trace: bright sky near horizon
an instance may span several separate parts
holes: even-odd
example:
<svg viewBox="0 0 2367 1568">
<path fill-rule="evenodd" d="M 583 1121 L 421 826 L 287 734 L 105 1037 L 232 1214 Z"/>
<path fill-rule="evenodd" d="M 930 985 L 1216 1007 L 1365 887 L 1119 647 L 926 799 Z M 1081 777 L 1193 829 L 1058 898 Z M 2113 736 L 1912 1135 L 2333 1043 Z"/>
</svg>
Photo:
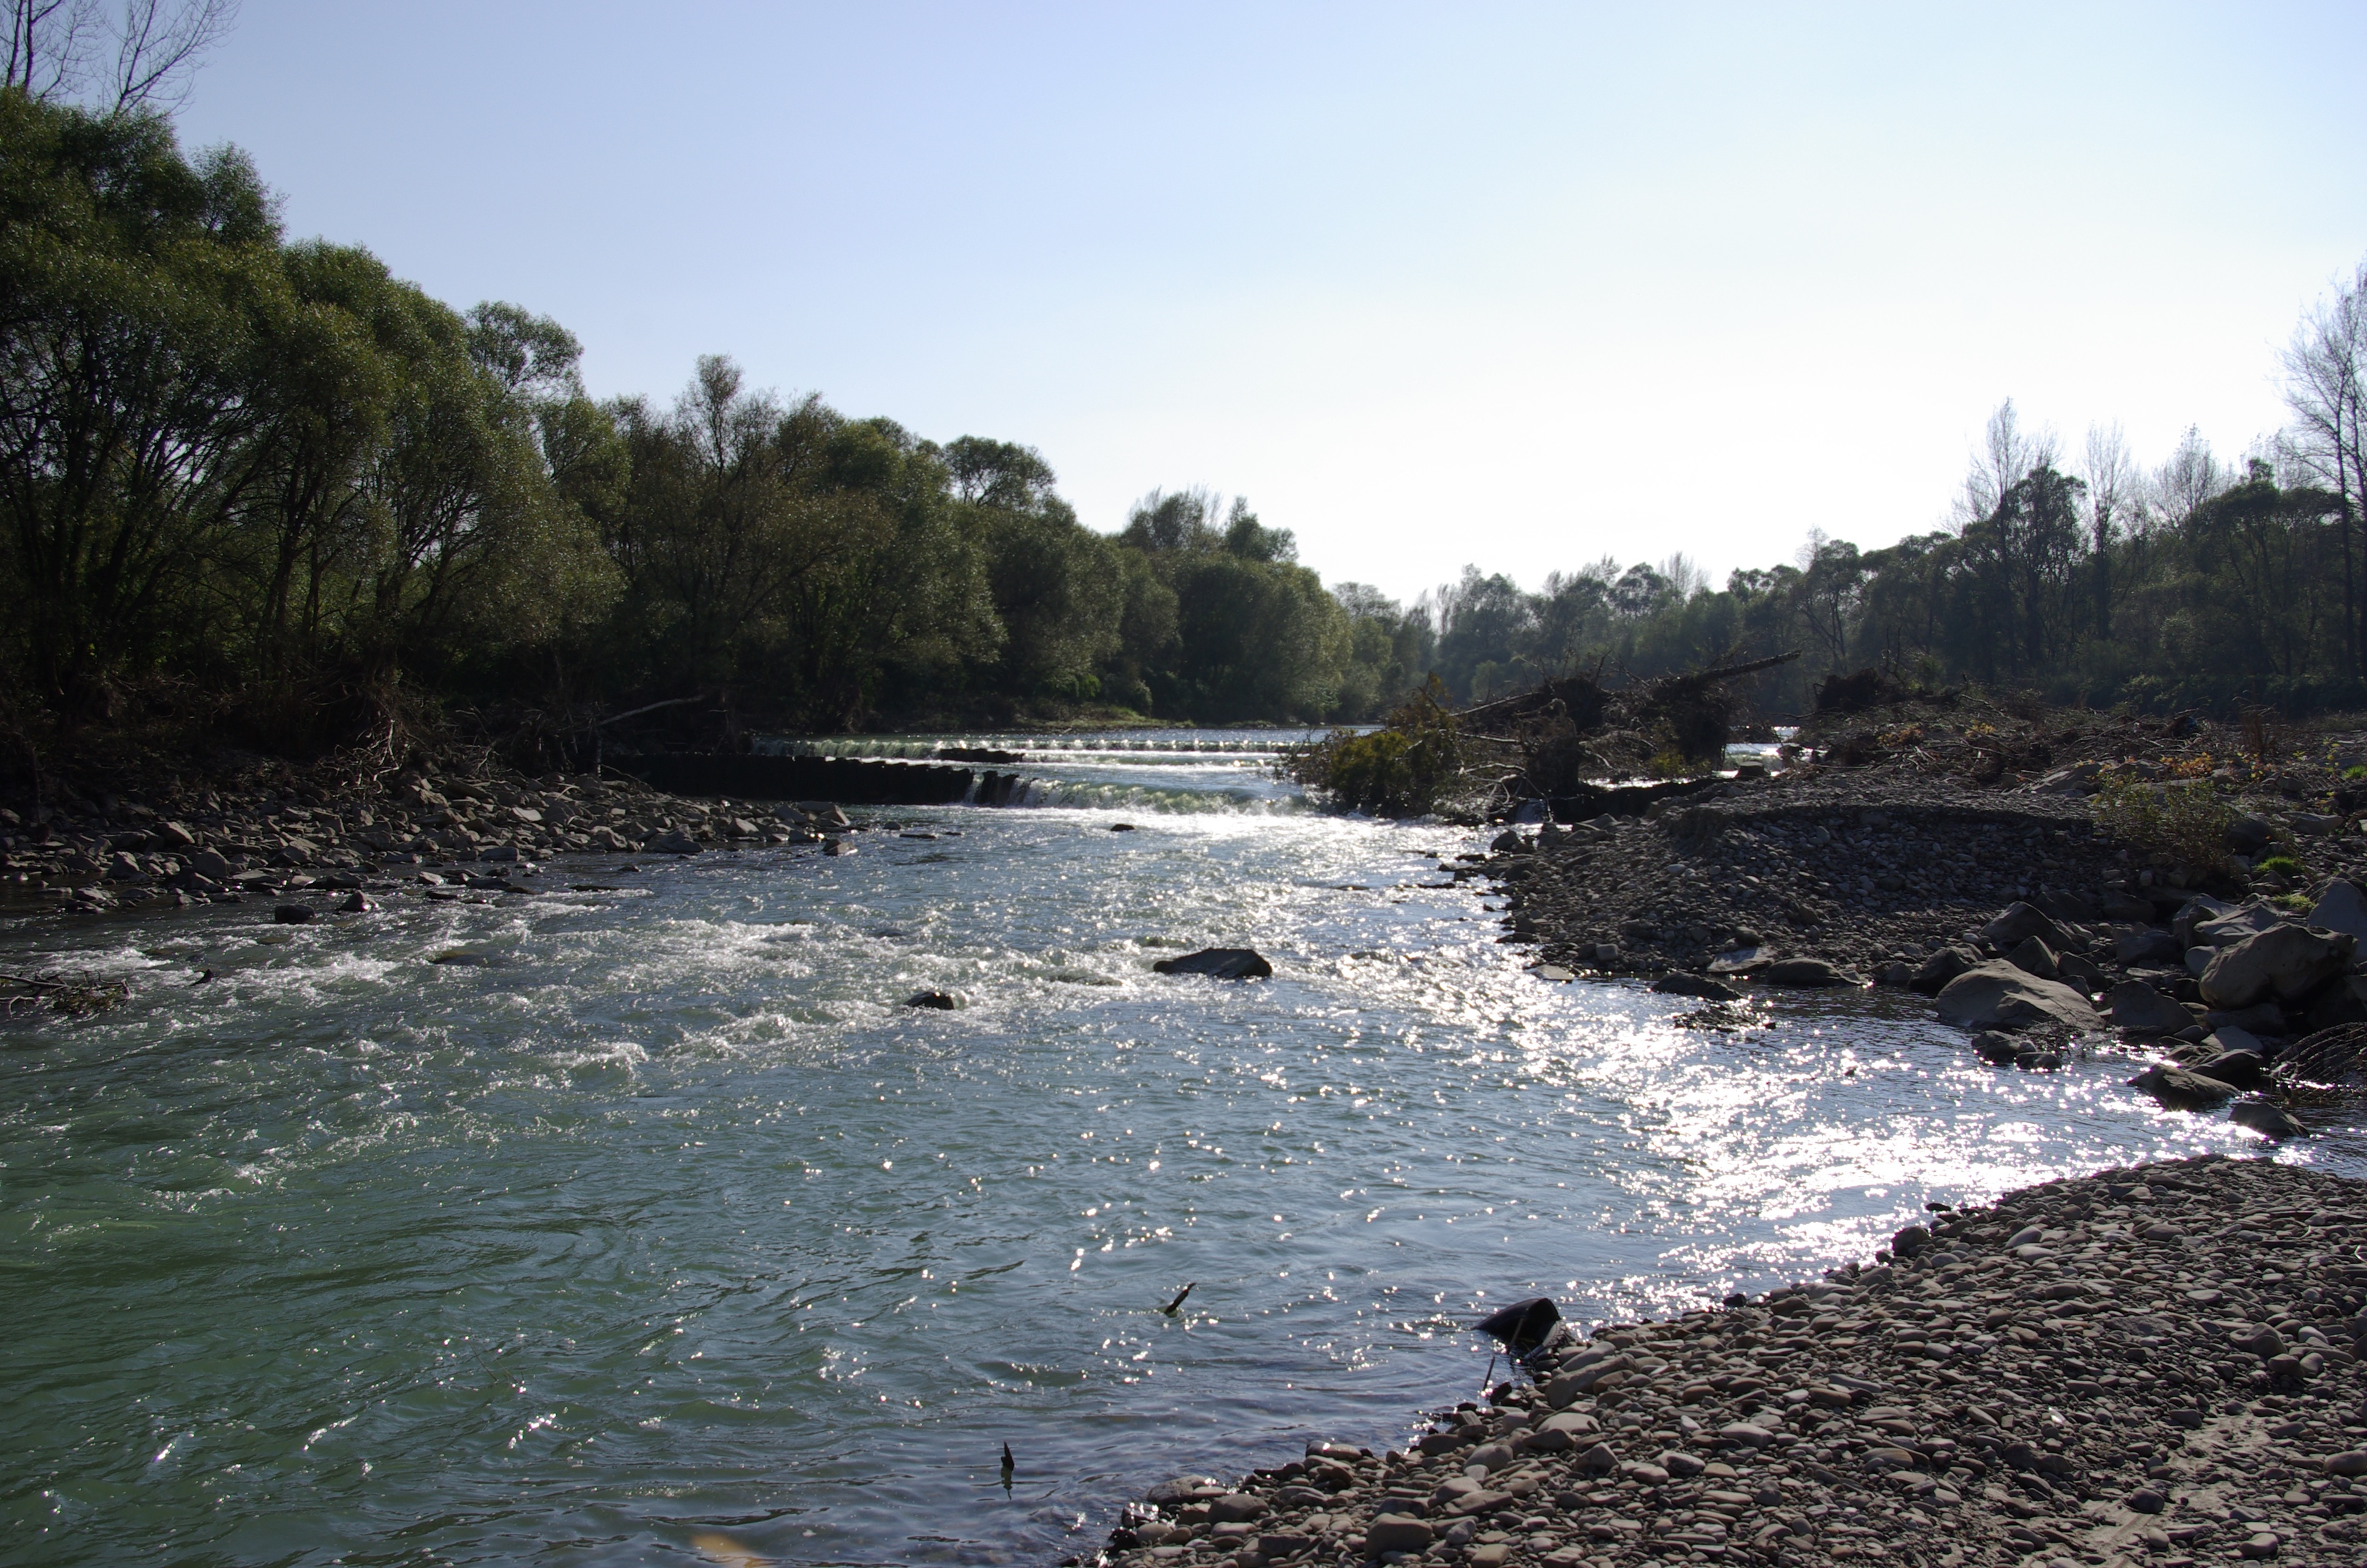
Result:
<svg viewBox="0 0 2367 1568">
<path fill-rule="evenodd" d="M 1535 586 L 1547 570 L 1687 551 L 1714 573 L 1791 559 L 1812 527 L 1872 548 L 1941 523 L 1988 415 L 2006 396 L 2076 453 L 2089 423 L 2119 421 L 2142 462 L 2158 462 L 2191 423 L 2230 458 L 2282 422 L 2275 360 L 2303 312 L 2367 257 L 2366 8 L 2355 5 L 1858 6 L 771 5 L 248 1 L 180 116 L 187 143 L 238 142 L 284 197 L 289 233 L 361 244 L 451 304 L 505 298 L 557 317 L 582 338 L 592 391 L 672 398 L 702 351 L 732 354 L 757 384 L 896 419 L 926 437 L 985 435 L 1036 446 L 1087 524 L 1114 530 L 1144 491 L 1198 483 L 1241 494 L 1323 574 L 1410 597 L 1476 563 Z"/>
</svg>

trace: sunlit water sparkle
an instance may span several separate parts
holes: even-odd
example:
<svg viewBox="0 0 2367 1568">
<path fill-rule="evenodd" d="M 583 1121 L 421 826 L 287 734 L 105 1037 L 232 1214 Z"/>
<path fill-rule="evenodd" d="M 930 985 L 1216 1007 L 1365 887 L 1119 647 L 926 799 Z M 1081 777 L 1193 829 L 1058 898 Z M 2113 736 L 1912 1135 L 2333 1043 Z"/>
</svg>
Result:
<svg viewBox="0 0 2367 1568">
<path fill-rule="evenodd" d="M 2156 1155 L 2261 1147 L 2225 1121 L 2163 1112 L 2124 1087 L 2126 1061 L 2103 1055 L 2047 1075 L 1988 1069 L 1916 999 L 1801 998 L 1737 1035 L 1671 1027 L 1688 1003 L 1625 985 L 1553 985 L 1525 972 L 1478 891 L 1425 887 L 1471 835 L 1304 812 L 1262 772 L 1255 734 L 1238 751 L 1030 755 L 1032 776 L 1128 795 L 1133 813 L 1059 807 L 892 813 L 928 839 L 863 834 L 851 858 L 791 849 L 708 855 L 614 874 L 615 857 L 551 869 L 540 880 L 618 884 L 481 906 L 400 903 L 380 914 L 273 928 L 266 905 L 0 929 L 0 964 L 92 966 L 131 982 L 131 1002 L 95 1021 L 11 1021 L 0 1035 L 0 1260 L 12 1328 L 0 1402 L 0 1561 L 245 1563 L 702 1561 L 732 1550 L 787 1563 L 1049 1562 L 1095 1546 L 1123 1498 L 1178 1471 L 1232 1472 L 1294 1455 L 1308 1437 L 1401 1441 L 1419 1409 L 1470 1394 L 1488 1354 L 1464 1325 L 1492 1305 L 1542 1290 L 1580 1320 L 1666 1312 L 1863 1256 L 1923 1205 Z M 1279 974 L 1240 985 L 1152 974 L 1155 958 L 1206 943 L 1256 945 Z M 2358 1170 L 2362 1146 L 2346 1133 L 2284 1155 Z M 924 987 L 964 997 L 950 1014 L 901 1006 Z M 427 963 L 456 946 L 493 960 L 478 968 Z M 1018 1460 L 1013 1493 L 996 1483 L 1002 1442 Z M 1195 1281 L 1180 1319 L 1155 1309 Z"/>
</svg>

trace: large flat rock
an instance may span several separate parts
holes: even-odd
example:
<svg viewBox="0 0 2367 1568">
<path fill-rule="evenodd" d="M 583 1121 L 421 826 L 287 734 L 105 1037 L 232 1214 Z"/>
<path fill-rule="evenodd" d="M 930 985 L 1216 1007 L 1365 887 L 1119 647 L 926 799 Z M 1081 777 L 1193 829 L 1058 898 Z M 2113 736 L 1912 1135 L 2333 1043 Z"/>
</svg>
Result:
<svg viewBox="0 0 2367 1568">
<path fill-rule="evenodd" d="M 2007 1027 L 2055 1020 L 2078 1030 L 2099 1030 L 2105 1025 L 2085 996 L 2067 984 L 2039 978 L 2005 960 L 1990 960 L 1970 968 L 1942 987 L 1935 1001 L 1940 1020 L 1971 1028 Z"/>
</svg>

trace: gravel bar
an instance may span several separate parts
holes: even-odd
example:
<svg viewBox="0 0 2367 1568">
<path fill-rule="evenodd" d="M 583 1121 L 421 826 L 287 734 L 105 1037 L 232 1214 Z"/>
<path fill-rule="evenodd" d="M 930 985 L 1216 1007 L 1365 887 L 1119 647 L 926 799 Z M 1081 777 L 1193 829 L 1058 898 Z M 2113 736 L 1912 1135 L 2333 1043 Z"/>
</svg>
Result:
<svg viewBox="0 0 2367 1568">
<path fill-rule="evenodd" d="M 2367 1562 L 2367 1422 L 2359 1362 L 2367 1301 L 2367 1183 L 2271 1161 L 2213 1155 L 2045 1183 L 1903 1230 L 1876 1261 L 1663 1323 L 1614 1325 L 1548 1346 L 1537 1377 L 1441 1415 L 1401 1453 L 1313 1443 L 1304 1456 L 1229 1485 L 1189 1475 L 1163 1484 L 1129 1510 L 1099 1561 L 1133 1567 L 1388 1562 L 1570 1567 L 1659 1562 L 2150 1565 Z"/>
</svg>

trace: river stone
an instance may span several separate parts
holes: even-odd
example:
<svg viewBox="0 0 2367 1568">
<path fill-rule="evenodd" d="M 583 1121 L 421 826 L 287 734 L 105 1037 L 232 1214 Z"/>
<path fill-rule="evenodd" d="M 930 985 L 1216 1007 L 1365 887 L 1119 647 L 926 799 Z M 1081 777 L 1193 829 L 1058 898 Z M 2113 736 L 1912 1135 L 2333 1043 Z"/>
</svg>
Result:
<svg viewBox="0 0 2367 1568">
<path fill-rule="evenodd" d="M 2083 996 L 2067 985 L 2037 978 L 2008 961 L 1993 960 L 1972 967 L 1947 983 L 1935 999 L 1940 1020 L 1973 1029 L 2053 1020 L 2083 1031 L 2101 1028 L 2102 1020 Z"/>
<path fill-rule="evenodd" d="M 2197 923 L 2193 929 L 2193 943 L 2212 948 L 2223 948 L 2288 924 L 2282 913 L 2263 900 L 2254 899 L 2221 915 Z"/>
<path fill-rule="evenodd" d="M 2041 938 L 2034 936 L 2023 939 L 2006 955 L 2007 960 L 2027 972 L 2045 980 L 2060 980 L 2062 975 L 2056 952 Z"/>
<path fill-rule="evenodd" d="M 2189 1070 L 2242 1089 L 2259 1089 L 2267 1084 L 2268 1074 L 2263 1053 L 2253 1050 L 2224 1049 L 2187 1064 Z M 2243 1032 L 2229 1029 L 2228 1033 L 2239 1034 Z"/>
<path fill-rule="evenodd" d="M 1252 949 L 1205 949 L 1173 959 L 1158 960 L 1152 967 L 1159 973 L 1194 974 L 1223 979 L 1269 978 L 1274 973 L 1270 962 Z"/>
<path fill-rule="evenodd" d="M 2197 925 L 2232 913 L 2237 906 L 2207 894 L 2196 893 L 2181 905 L 2171 919 L 2171 928 L 2182 946 L 2191 945 L 2195 940 L 2194 929 Z"/>
<path fill-rule="evenodd" d="M 1980 955 L 1973 949 L 1958 945 L 1944 947 L 1930 955 L 1915 971 L 1908 988 L 1927 995 L 1935 995 L 1950 982 L 1980 961 Z"/>
<path fill-rule="evenodd" d="M 1425 1520 L 1404 1515 L 1384 1514 L 1376 1517 L 1365 1530 L 1365 1554 L 1369 1557 L 1377 1557 L 1389 1552 L 1418 1552 L 1426 1551 L 1435 1539 L 1435 1531 Z"/>
<path fill-rule="evenodd" d="M 959 999 L 953 994 L 938 990 L 923 990 L 907 998 L 904 1005 L 908 1007 L 942 1010 L 954 1010 L 959 1006 Z"/>
<path fill-rule="evenodd" d="M 1703 976 L 1682 972 L 1672 972 L 1653 983 L 1649 989 L 1656 993 L 1701 998 L 1716 1001 L 1739 1000 L 1743 994 L 1716 981 Z"/>
<path fill-rule="evenodd" d="M 695 855 L 701 852 L 699 845 L 686 835 L 674 830 L 651 840 L 648 846 L 650 852 L 678 855 Z"/>
<path fill-rule="evenodd" d="M 1598 1473 L 1606 1473 L 1614 1469 L 1618 1461 L 1615 1454 L 1606 1443 L 1597 1442 L 1580 1454 L 1575 1463 L 1579 1469 Z"/>
<path fill-rule="evenodd" d="M 2173 933 L 2161 929 L 2145 928 L 2120 933 L 2113 937 L 2115 961 L 2124 964 L 2146 962 L 2177 962 L 2182 958 L 2183 946 Z"/>
<path fill-rule="evenodd" d="M 1163 1507 L 1189 1502 L 1202 1493 L 1220 1488 L 1224 1483 L 1214 1477 L 1184 1475 L 1153 1485 L 1146 1494 L 1146 1500 L 1155 1506 Z"/>
<path fill-rule="evenodd" d="M 2235 1096 L 2237 1090 L 2222 1081 L 2185 1069 L 2155 1064 L 2128 1081 L 2128 1085 L 2149 1094 L 2167 1108 L 2176 1109 L 2198 1109 L 2214 1107 Z"/>
<path fill-rule="evenodd" d="M 2308 1130 L 2281 1107 L 2267 1100 L 2246 1100 L 2235 1106 L 2229 1113 L 2229 1120 L 2274 1140 L 2307 1136 Z"/>
<path fill-rule="evenodd" d="M 2101 999 L 2115 1027 L 2134 1035 L 2173 1034 L 2191 1026 L 2195 1020 L 2183 1006 L 2143 982 L 2130 979 L 2112 987 Z"/>
<path fill-rule="evenodd" d="M 1212 1523 L 1245 1523 L 1262 1517 L 1269 1507 L 1263 1499 L 1248 1494 L 1228 1493 L 1209 1501 L 1209 1518 Z"/>
<path fill-rule="evenodd" d="M 1813 958 L 1789 958 L 1776 960 L 1759 973 L 1757 978 L 1764 983 L 1780 986 L 1802 988 L 1833 988 L 1855 986 L 1863 983 L 1861 980 L 1840 970 L 1826 960 Z"/>
<path fill-rule="evenodd" d="M 1932 1241 L 1931 1233 L 1923 1225 L 1918 1223 L 1908 1225 L 1897 1232 L 1891 1239 L 1891 1249 L 1896 1256 L 1902 1258 L 1913 1257 L 1927 1248 Z"/>
<path fill-rule="evenodd" d="M 2328 881 L 2308 915 L 2306 923 L 2309 926 L 2329 930 L 2359 939 L 2367 939 L 2367 897 L 2355 883 L 2344 879 L 2333 879 Z"/>
<path fill-rule="evenodd" d="M 2075 946 L 2073 938 L 2050 917 L 2027 902 L 2015 902 L 1984 926 L 1981 937 L 2002 951 L 2010 951 L 2034 936 L 2052 951 L 2060 952 Z"/>
<path fill-rule="evenodd" d="M 2000 1030 L 1989 1029 L 1976 1033 L 1972 1041 L 1973 1048 L 1981 1058 L 1994 1065 L 2003 1066 L 2015 1064 L 2023 1052 L 2023 1045 L 2013 1035 Z"/>
<path fill-rule="evenodd" d="M 2357 945 L 2355 937 L 2287 924 L 2220 948 L 2199 977 L 2204 1003 L 2217 1009 L 2247 1007 L 2271 995 L 2285 1001 L 2296 1000 L 2344 969 Z"/>
<path fill-rule="evenodd" d="M 2319 1461 L 2322 1469 L 2329 1475 L 2347 1477 L 2367 1476 L 2367 1448 L 2339 1452 L 2327 1457 Z"/>
<path fill-rule="evenodd" d="M 273 912 L 274 923 L 283 925 L 298 925 L 311 923 L 314 918 L 315 912 L 308 906 L 293 903 L 277 905 Z"/>
<path fill-rule="evenodd" d="M 1763 1427 L 1748 1422 L 1728 1423 L 1719 1427 L 1716 1436 L 1722 1440 L 1734 1445 L 1757 1449 L 1766 1447 L 1772 1439 L 1772 1434 Z"/>
</svg>

